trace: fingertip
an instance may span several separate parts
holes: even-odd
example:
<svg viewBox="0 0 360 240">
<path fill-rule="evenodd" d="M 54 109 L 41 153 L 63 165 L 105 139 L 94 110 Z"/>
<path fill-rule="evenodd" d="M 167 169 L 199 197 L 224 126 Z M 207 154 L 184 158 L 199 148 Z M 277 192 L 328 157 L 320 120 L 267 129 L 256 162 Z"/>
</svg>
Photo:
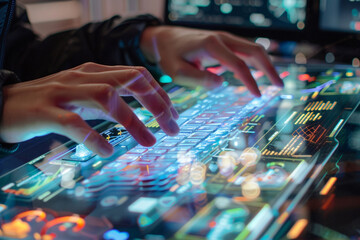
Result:
<svg viewBox="0 0 360 240">
<path fill-rule="evenodd" d="M 144 132 L 143 136 L 143 140 L 140 144 L 146 147 L 150 147 L 154 145 L 156 143 L 156 139 L 154 135 L 151 132 L 147 131 L 145 132 Z"/>
<path fill-rule="evenodd" d="M 114 150 L 112 145 L 104 139 L 104 140 L 101 141 L 99 148 L 99 155 L 104 158 L 110 157 L 113 154 Z"/>
<path fill-rule="evenodd" d="M 180 129 L 177 123 L 172 119 L 168 122 L 168 131 L 167 129 L 166 133 L 171 136 L 175 136 L 179 133 Z"/>
<path fill-rule="evenodd" d="M 224 80 L 224 78 L 223 77 L 212 74 L 206 79 L 205 80 L 205 84 L 203 85 L 209 89 L 214 89 L 221 86 L 223 84 Z"/>
<path fill-rule="evenodd" d="M 275 85 L 278 87 L 284 88 L 282 87 L 284 87 L 284 83 L 282 79 L 279 77 L 279 79 L 276 83 Z"/>
<path fill-rule="evenodd" d="M 256 97 L 261 97 L 263 95 L 259 92 L 255 92 L 257 93 L 251 93 Z"/>
<path fill-rule="evenodd" d="M 253 96 L 257 97 L 261 97 L 262 95 L 259 89 L 257 88 L 253 88 L 255 89 L 251 89 L 250 92 L 251 92 Z"/>
</svg>

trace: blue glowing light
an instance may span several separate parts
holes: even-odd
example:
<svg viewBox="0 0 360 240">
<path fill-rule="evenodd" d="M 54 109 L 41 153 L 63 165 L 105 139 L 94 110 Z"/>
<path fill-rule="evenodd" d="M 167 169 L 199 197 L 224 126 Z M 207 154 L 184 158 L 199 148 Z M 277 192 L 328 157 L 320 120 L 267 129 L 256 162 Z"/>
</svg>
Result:
<svg viewBox="0 0 360 240">
<path fill-rule="evenodd" d="M 319 86 L 314 88 L 301 90 L 302 94 L 303 93 L 318 92 L 322 90 L 324 88 L 333 84 L 333 83 L 337 83 L 336 82 L 335 80 L 330 80 L 332 81 L 329 81 Z"/>
<path fill-rule="evenodd" d="M 110 230 L 104 233 L 103 238 L 106 240 L 128 240 L 130 236 L 129 237 L 129 233 L 125 232 L 121 232 L 115 229 L 111 229 L 113 230 Z"/>
<path fill-rule="evenodd" d="M 280 98 L 283 99 L 289 100 L 293 99 L 293 95 L 281 95 Z"/>
<path fill-rule="evenodd" d="M 92 153 L 89 149 L 88 150 L 84 144 L 80 144 L 76 146 L 75 150 L 75 154 L 72 155 L 72 158 L 76 159 L 78 158 L 80 159 L 89 157 L 93 154 Z"/>
</svg>

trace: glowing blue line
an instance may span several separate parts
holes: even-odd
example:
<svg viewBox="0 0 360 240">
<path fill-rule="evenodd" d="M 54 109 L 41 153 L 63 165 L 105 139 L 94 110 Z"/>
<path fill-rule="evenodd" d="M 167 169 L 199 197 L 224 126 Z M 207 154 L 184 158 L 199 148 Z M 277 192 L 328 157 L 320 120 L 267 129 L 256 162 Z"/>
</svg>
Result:
<svg viewBox="0 0 360 240">
<path fill-rule="evenodd" d="M 330 80 L 332 81 L 329 81 L 315 88 L 301 90 L 302 93 L 317 92 L 321 91 L 324 88 L 331 85 L 332 84 L 336 82 L 335 80 Z"/>
</svg>

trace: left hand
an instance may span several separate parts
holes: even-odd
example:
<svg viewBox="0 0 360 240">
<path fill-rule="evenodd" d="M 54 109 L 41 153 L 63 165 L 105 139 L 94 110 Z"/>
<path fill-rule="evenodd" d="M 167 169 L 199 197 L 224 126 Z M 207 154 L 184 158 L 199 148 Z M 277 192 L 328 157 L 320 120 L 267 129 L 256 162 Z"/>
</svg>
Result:
<svg viewBox="0 0 360 240">
<path fill-rule="evenodd" d="M 214 88 L 222 84 L 223 78 L 205 70 L 201 63 L 204 58 L 213 59 L 217 61 L 228 70 L 232 71 L 235 77 L 244 83 L 253 95 L 257 96 L 261 95 L 257 85 L 248 67 L 250 65 L 264 72 L 273 84 L 279 86 L 283 86 L 283 83 L 272 64 L 266 52 L 262 46 L 225 32 L 192 29 L 180 27 L 158 26 L 154 27 L 149 27 L 144 31 L 141 41 L 141 48 L 146 57 L 151 61 L 159 63 L 163 71 L 171 77 L 176 83 L 187 86 L 194 86 L 201 85 L 210 88 Z"/>
</svg>

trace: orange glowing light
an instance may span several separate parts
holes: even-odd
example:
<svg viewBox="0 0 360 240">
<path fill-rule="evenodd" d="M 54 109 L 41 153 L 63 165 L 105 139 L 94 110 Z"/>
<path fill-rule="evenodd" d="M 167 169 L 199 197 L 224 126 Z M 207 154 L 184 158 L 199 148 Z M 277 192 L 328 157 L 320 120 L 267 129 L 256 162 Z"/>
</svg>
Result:
<svg viewBox="0 0 360 240">
<path fill-rule="evenodd" d="M 294 239 L 298 238 L 303 231 L 307 225 L 308 224 L 308 220 L 306 219 L 299 219 L 293 226 L 287 234 L 287 238 L 290 239 Z"/>
<path fill-rule="evenodd" d="M 26 211 L 19 214 L 14 217 L 14 221 L 16 219 L 21 219 L 26 218 L 26 221 L 31 221 L 36 218 L 36 222 L 46 221 L 46 213 L 41 210 L 29 210 L 31 211 Z"/>
<path fill-rule="evenodd" d="M 334 199 L 335 198 L 335 194 L 331 194 L 330 196 L 322 206 L 321 209 L 324 210 L 328 209 L 328 208 Z"/>
<path fill-rule="evenodd" d="M 277 221 L 280 225 L 284 224 L 284 223 L 289 216 L 289 213 L 287 212 L 283 212 L 277 220 Z"/>
<path fill-rule="evenodd" d="M 77 224 L 72 228 L 73 232 L 78 232 L 82 230 L 84 228 L 85 224 L 85 220 L 82 218 L 78 216 L 66 216 L 64 217 L 60 217 L 46 223 L 43 228 L 42 228 L 40 233 L 42 236 L 46 234 L 49 229 L 57 225 L 70 222 L 71 223 Z"/>
<path fill-rule="evenodd" d="M 1 212 L 6 209 L 7 209 L 7 206 L 3 204 L 0 204 L 0 212 Z"/>
<path fill-rule="evenodd" d="M 2 235 L 1 233 L 0 236 L 3 236 L 11 238 L 15 238 L 20 239 L 28 237 L 28 235 L 31 230 L 31 228 L 29 224 L 19 219 L 16 219 L 11 222 L 7 223 L 6 223 L 1 226 L 2 231 Z"/>
<path fill-rule="evenodd" d="M 331 177 L 325 185 L 320 192 L 320 195 L 327 195 L 337 180 L 337 178 L 335 177 Z"/>
<path fill-rule="evenodd" d="M 176 183 L 175 185 L 171 187 L 169 191 L 171 192 L 175 192 L 179 187 L 178 183 L 177 185 Z"/>
<path fill-rule="evenodd" d="M 248 201 L 252 200 L 245 197 L 239 196 L 235 197 L 233 197 L 233 201 L 238 202 L 242 202 Z"/>
</svg>

